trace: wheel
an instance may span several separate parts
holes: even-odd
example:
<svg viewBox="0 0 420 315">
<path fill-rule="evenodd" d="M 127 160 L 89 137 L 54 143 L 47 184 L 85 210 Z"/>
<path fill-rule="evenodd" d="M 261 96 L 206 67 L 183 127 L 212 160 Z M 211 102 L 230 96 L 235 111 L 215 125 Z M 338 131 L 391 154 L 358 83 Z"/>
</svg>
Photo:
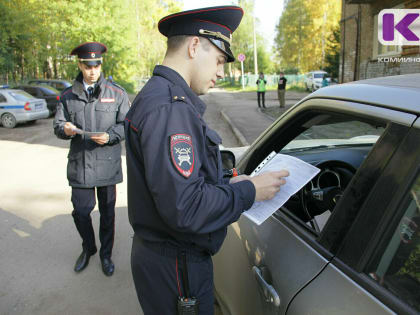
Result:
<svg viewBox="0 0 420 315">
<path fill-rule="evenodd" d="M 2 125 L 6 128 L 13 128 L 15 127 L 17 122 L 16 123 L 16 118 L 10 113 L 6 113 L 2 115 L 1 119 Z"/>
</svg>

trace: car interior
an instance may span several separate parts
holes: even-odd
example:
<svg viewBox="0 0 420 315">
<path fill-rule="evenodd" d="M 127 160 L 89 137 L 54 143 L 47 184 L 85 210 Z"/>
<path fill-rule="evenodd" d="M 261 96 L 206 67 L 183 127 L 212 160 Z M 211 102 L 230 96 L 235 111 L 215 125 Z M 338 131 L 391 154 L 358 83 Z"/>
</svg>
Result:
<svg viewBox="0 0 420 315">
<path fill-rule="evenodd" d="M 272 151 L 293 156 L 318 167 L 320 171 L 306 186 L 293 196 L 289 200 L 280 210 L 300 220 L 316 233 L 320 233 L 353 176 L 385 129 L 387 124 L 382 122 L 344 114 L 310 111 L 301 115 L 300 119 L 294 120 L 291 126 L 282 126 L 281 133 L 275 132 L 252 157 L 244 173 L 248 174 Z"/>
</svg>

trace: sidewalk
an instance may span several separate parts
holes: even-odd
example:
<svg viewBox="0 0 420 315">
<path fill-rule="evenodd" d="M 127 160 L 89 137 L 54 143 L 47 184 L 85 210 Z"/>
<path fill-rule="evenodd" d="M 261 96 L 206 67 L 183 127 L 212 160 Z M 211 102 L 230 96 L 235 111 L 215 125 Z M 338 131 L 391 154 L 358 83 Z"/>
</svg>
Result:
<svg viewBox="0 0 420 315">
<path fill-rule="evenodd" d="M 299 101 L 308 95 L 309 93 L 291 91 L 286 93 L 286 108 L 280 108 L 277 96 L 277 91 L 270 91 L 266 92 L 266 108 L 258 109 L 257 100 L 257 96 L 255 92 L 247 92 L 229 93 L 222 91 L 212 92 L 217 93 L 212 101 L 217 103 L 221 108 L 222 116 L 231 127 L 240 144 L 243 146 L 249 145 L 282 114 Z"/>
</svg>

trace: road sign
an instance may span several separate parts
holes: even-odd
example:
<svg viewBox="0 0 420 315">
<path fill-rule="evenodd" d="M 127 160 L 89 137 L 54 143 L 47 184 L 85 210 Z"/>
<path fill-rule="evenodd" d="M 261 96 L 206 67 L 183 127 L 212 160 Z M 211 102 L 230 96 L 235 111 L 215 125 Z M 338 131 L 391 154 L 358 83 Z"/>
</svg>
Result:
<svg viewBox="0 0 420 315">
<path fill-rule="evenodd" d="M 245 55 L 241 53 L 237 56 L 238 61 L 243 62 L 245 59 Z"/>
</svg>

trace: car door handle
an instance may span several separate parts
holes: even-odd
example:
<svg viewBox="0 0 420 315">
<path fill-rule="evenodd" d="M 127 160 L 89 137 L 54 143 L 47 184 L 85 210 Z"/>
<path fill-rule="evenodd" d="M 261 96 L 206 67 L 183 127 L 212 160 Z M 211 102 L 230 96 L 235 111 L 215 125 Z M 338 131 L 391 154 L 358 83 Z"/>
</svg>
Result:
<svg viewBox="0 0 420 315">
<path fill-rule="evenodd" d="M 263 293 L 265 297 L 266 301 L 274 304 L 274 306 L 279 307 L 280 305 L 280 298 L 273 286 L 272 286 L 268 283 L 266 281 L 263 276 L 261 271 L 257 266 L 253 266 L 252 270 Z"/>
</svg>

